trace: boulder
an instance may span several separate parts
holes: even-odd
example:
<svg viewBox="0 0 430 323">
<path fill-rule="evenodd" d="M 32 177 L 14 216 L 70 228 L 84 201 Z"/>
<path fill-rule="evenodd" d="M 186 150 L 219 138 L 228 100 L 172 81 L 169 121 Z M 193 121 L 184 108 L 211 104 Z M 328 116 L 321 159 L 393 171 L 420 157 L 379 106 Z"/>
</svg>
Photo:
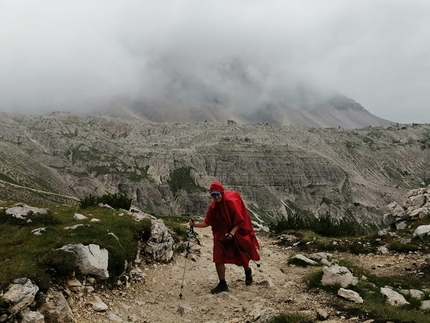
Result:
<svg viewBox="0 0 430 323">
<path fill-rule="evenodd" d="M 37 214 L 47 214 L 48 210 L 44 208 L 40 208 L 28 206 L 29 205 L 18 203 L 20 204 L 15 204 L 12 208 L 8 208 L 6 211 L 6 215 L 9 215 L 18 219 L 21 219 L 25 220 L 30 213 Z"/>
<path fill-rule="evenodd" d="M 350 271 L 345 267 L 336 265 L 336 266 L 327 267 L 327 266 L 323 268 L 323 276 L 321 282 L 323 286 L 330 285 L 334 285 L 338 284 L 344 288 L 350 285 L 356 285 L 358 282 L 358 278 L 354 277 Z"/>
<path fill-rule="evenodd" d="M 427 235 L 430 231 L 430 225 L 421 225 L 417 227 L 413 233 L 413 237 L 421 237 Z"/>
<path fill-rule="evenodd" d="M 58 249 L 64 251 L 74 253 L 76 261 L 76 265 L 80 271 L 84 275 L 92 275 L 100 279 L 105 279 L 109 278 L 108 267 L 108 250 L 100 248 L 100 246 L 93 244 L 88 245 L 78 244 L 70 244 L 64 246 Z"/>
<path fill-rule="evenodd" d="M 77 213 L 75 213 L 73 219 L 76 221 L 82 221 L 87 219 L 88 218 L 84 215 Z"/>
<path fill-rule="evenodd" d="M 171 260 L 173 256 L 173 252 L 174 240 L 169 232 L 167 228 L 162 220 L 151 220 L 151 236 L 149 240 L 144 243 L 142 249 L 144 253 L 152 257 L 154 260 L 162 262 L 167 262 Z"/>
<path fill-rule="evenodd" d="M 352 290 L 341 288 L 340 288 L 337 293 L 340 296 L 346 299 L 354 302 L 358 304 L 362 304 L 363 302 L 363 298 L 356 292 Z"/>
<path fill-rule="evenodd" d="M 381 288 L 380 290 L 383 295 L 387 297 L 387 303 L 393 306 L 399 306 L 411 304 L 404 298 L 404 296 L 388 287 L 383 287 L 385 288 Z"/>
<path fill-rule="evenodd" d="M 31 304 L 34 300 L 36 295 L 39 290 L 38 286 L 33 284 L 30 279 L 24 278 L 18 278 L 20 279 L 15 279 L 13 283 L 5 293 L 2 298 L 10 305 L 9 309 L 8 309 L 12 316 L 15 315 Z"/>
</svg>

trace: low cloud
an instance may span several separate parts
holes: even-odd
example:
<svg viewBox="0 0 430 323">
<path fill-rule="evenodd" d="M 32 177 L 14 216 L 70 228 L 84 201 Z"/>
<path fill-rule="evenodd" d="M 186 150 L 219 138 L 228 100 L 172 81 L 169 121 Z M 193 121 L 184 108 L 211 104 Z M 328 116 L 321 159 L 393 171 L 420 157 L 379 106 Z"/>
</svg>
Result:
<svg viewBox="0 0 430 323">
<path fill-rule="evenodd" d="M 244 1 L 162 1 L 129 1 L 97 0 L 90 1 L 26 0 L 7 0 L 0 3 L 0 110 L 12 112 L 41 113 L 56 110 L 83 112 L 94 106 L 100 107 L 110 100 L 120 98 L 164 101 L 174 107 L 220 99 L 236 109 L 249 109 L 271 96 L 292 102 L 299 88 L 312 88 L 317 95 L 339 92 L 354 99 L 376 116 L 399 122 L 430 122 L 427 111 L 430 100 L 430 43 L 425 41 L 430 33 L 430 2 L 414 0 L 406 2 L 380 1 Z"/>
</svg>

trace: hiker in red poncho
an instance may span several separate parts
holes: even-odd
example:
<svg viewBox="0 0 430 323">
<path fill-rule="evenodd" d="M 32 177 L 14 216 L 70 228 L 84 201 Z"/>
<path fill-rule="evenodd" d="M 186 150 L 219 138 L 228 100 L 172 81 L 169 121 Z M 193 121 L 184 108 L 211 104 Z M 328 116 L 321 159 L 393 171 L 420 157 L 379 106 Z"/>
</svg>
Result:
<svg viewBox="0 0 430 323">
<path fill-rule="evenodd" d="M 213 234 L 214 247 L 213 248 L 213 259 L 219 279 L 219 284 L 211 290 L 212 294 L 219 293 L 223 291 L 227 291 L 228 287 L 225 278 L 225 264 L 235 264 L 239 266 L 243 266 L 245 270 L 245 281 L 246 285 L 250 285 L 253 281 L 252 276 L 252 271 L 248 264 L 250 259 L 257 261 L 260 259 L 259 255 L 256 249 L 259 249 L 259 244 L 252 226 L 249 214 L 241 197 L 238 192 L 224 189 L 220 182 L 214 182 L 210 187 L 210 193 L 213 199 L 207 211 L 206 216 L 203 222 L 198 222 L 190 221 L 188 225 L 200 228 L 211 226 Z"/>
</svg>

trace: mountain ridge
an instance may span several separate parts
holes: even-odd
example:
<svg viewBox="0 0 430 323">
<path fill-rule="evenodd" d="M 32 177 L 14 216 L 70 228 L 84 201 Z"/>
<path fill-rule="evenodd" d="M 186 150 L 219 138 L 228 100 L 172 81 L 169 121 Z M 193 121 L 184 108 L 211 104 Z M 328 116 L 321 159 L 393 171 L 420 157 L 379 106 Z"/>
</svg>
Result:
<svg viewBox="0 0 430 323">
<path fill-rule="evenodd" d="M 109 104 L 109 108 L 104 110 L 94 110 L 98 114 L 104 114 L 121 118 L 143 120 L 158 123 L 167 122 L 171 123 L 182 122 L 200 122 L 204 121 L 217 122 L 224 122 L 231 120 L 243 124 L 249 124 L 261 122 L 282 125 L 286 125 L 310 127 L 340 127 L 349 129 L 392 124 L 392 122 L 373 115 L 357 102 L 343 95 L 338 94 L 326 99 L 319 99 L 311 104 L 307 104 L 305 98 L 300 98 L 298 102 L 294 105 L 278 100 L 269 100 L 248 109 L 236 110 L 230 107 L 229 103 L 216 100 L 211 101 L 179 103 L 176 107 L 172 102 L 138 100 L 134 101 L 116 101 Z"/>
<path fill-rule="evenodd" d="M 119 193 L 127 194 L 139 208 L 149 213 L 203 215 L 209 201 L 207 190 L 212 181 L 219 180 L 228 189 L 235 189 L 242 194 L 250 210 L 265 224 L 273 218 L 307 210 L 320 214 L 328 212 L 334 217 L 353 216 L 362 222 L 383 223 L 383 206 L 400 198 L 409 188 L 427 184 L 430 179 L 430 125 L 393 125 L 350 130 L 335 128 L 309 128 L 268 124 L 248 124 L 201 122 L 189 123 L 156 123 L 126 120 L 104 116 L 87 116 L 56 113 L 39 117 L 1 113 L 3 125 L 0 130 L 0 180 L 41 191 L 50 192 L 78 199 L 92 194 Z M 0 196 L 20 201 L 23 190 L 3 184 L 0 188 Z M 30 200 L 58 202 L 55 198 L 26 192 L 25 197 Z M 60 201 L 71 200 L 66 197 Z"/>
</svg>

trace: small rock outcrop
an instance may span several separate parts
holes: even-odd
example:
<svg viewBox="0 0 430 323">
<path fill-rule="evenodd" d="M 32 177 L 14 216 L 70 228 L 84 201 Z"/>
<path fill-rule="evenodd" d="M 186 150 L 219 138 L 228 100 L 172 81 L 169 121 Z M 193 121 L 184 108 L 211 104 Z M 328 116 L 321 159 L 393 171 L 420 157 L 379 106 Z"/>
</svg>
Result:
<svg viewBox="0 0 430 323">
<path fill-rule="evenodd" d="M 100 279 L 105 279 L 109 278 L 108 265 L 108 260 L 109 258 L 108 251 L 95 244 L 91 244 L 86 246 L 82 244 L 69 244 L 58 249 L 66 252 L 70 252 L 74 254 L 76 258 L 76 264 L 81 274 L 86 275 L 92 275 Z"/>
<path fill-rule="evenodd" d="M 39 288 L 37 285 L 33 284 L 31 280 L 26 278 L 19 278 L 14 280 L 12 285 L 8 289 L 3 296 L 4 301 L 5 301 L 10 305 L 8 310 L 11 316 L 15 315 L 24 309 L 31 304 L 34 300 Z"/>
</svg>

